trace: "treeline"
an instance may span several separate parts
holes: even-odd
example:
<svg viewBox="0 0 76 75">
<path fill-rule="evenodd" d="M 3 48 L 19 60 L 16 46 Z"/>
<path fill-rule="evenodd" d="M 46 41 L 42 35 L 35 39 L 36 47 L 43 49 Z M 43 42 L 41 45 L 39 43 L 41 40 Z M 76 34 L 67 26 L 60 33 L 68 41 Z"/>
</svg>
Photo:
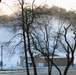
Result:
<svg viewBox="0 0 76 75">
<path fill-rule="evenodd" d="M 61 15 L 63 18 L 65 16 L 69 18 L 74 19 L 76 18 L 76 15 L 75 10 L 71 10 L 67 11 L 67 10 L 61 7 L 55 6 L 50 7 L 50 9 L 47 5 L 43 5 L 45 6 L 40 7 L 37 12 L 42 13 L 48 14 L 51 15 Z"/>
<path fill-rule="evenodd" d="M 71 20 L 74 24 L 75 26 L 76 22 L 75 24 L 76 20 L 76 14 L 74 10 L 70 10 L 68 11 L 65 9 L 57 6 L 53 6 L 49 8 L 48 5 L 45 5 L 38 8 L 35 8 L 34 14 L 35 12 L 35 14 L 39 14 L 42 15 L 40 14 L 45 15 L 53 16 L 53 15 L 58 17 L 58 16 L 65 19 L 66 20 Z M 8 16 L 6 15 L 0 16 L 0 22 L 3 21 L 1 22 L 6 21 L 12 19 L 14 17 L 11 17 L 15 14 L 10 15 L 12 16 Z M 30 13 L 31 9 L 31 8 L 28 9 Z M 15 13 L 20 13 L 18 12 L 17 12 Z M 25 9 L 26 9 L 26 8 L 25 7 Z"/>
<path fill-rule="evenodd" d="M 75 10 L 71 10 L 67 11 L 66 9 L 56 6 L 53 6 L 49 8 L 48 5 L 45 5 L 38 8 L 38 9 L 33 12 L 36 14 L 47 14 L 51 16 L 53 15 L 57 15 L 55 16 L 60 15 L 62 17 L 64 17 L 65 19 L 69 19 L 67 18 L 74 20 L 76 19 L 76 14 Z M 1 21 L 3 19 L 3 20 L 7 18 L 12 18 L 10 17 L 14 15 L 12 14 L 11 16 L 7 16 L 7 15 L 0 16 Z M 27 9 L 30 11 L 31 9 L 32 8 Z M 15 12 L 18 13 L 20 12 Z M 26 9 L 26 8 L 25 7 L 25 9 Z M 3 18 L 3 17 L 4 17 L 5 18 Z M 1 20 L 1 18 L 2 18 L 2 19 Z"/>
</svg>

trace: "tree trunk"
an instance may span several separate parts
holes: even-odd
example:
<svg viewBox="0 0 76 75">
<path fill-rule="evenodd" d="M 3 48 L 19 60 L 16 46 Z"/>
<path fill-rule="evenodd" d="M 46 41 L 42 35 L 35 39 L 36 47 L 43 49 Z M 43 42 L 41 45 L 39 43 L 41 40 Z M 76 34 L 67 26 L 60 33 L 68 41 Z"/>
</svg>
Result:
<svg viewBox="0 0 76 75">
<path fill-rule="evenodd" d="M 48 55 L 48 75 L 51 75 L 51 69 L 50 71 L 51 67 L 50 69 L 50 63 L 49 59 L 50 59 Z"/>
<path fill-rule="evenodd" d="M 24 45 L 24 51 L 25 55 L 26 65 L 27 75 L 30 75 L 28 65 L 27 53 L 26 46 L 26 42 L 25 31 L 24 18 L 24 12 L 23 5 L 21 5 L 22 7 L 22 27 L 23 33 Z"/>
<path fill-rule="evenodd" d="M 27 36 L 28 44 L 28 48 L 30 55 L 32 62 L 34 70 L 34 75 L 37 75 L 36 65 L 35 64 L 33 55 L 31 51 L 30 42 L 29 33 L 28 29 L 29 31 L 29 27 L 27 30 Z"/>
<path fill-rule="evenodd" d="M 67 65 L 64 71 L 64 74 L 62 75 L 67 75 L 68 70 L 70 66 L 71 65 L 72 65 L 74 58 L 74 54 L 72 52 L 72 57 L 68 64 Z"/>
</svg>

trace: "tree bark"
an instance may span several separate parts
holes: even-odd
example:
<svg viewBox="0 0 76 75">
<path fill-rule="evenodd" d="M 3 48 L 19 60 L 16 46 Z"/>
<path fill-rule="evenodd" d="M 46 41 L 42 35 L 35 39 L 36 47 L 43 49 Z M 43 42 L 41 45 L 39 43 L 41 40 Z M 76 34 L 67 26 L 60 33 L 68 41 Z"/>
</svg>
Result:
<svg viewBox="0 0 76 75">
<path fill-rule="evenodd" d="M 27 36 L 28 44 L 28 48 L 30 55 L 32 62 L 34 70 L 34 75 L 37 75 L 36 65 L 35 64 L 33 55 L 31 51 L 30 42 L 29 33 L 28 29 L 29 31 L 29 27 L 27 30 Z"/>
<path fill-rule="evenodd" d="M 27 53 L 26 44 L 26 40 L 25 31 L 24 18 L 24 13 L 23 4 L 21 5 L 22 9 L 22 27 L 23 33 L 24 45 L 24 51 L 25 55 L 26 65 L 27 75 L 30 75 L 28 65 Z"/>
</svg>

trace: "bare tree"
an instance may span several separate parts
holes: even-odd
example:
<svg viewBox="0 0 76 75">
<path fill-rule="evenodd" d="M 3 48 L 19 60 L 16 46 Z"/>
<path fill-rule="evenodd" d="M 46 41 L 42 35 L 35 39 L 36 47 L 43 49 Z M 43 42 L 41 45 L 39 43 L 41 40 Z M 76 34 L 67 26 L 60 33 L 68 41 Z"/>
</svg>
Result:
<svg viewBox="0 0 76 75">
<path fill-rule="evenodd" d="M 27 75 L 31 75 L 29 73 L 28 63 L 27 52 L 26 46 L 26 42 L 25 29 L 25 25 L 24 21 L 25 23 L 24 18 L 24 10 L 23 5 L 24 7 L 24 1 L 22 0 L 21 6 L 22 12 L 22 25 L 23 35 L 24 43 L 24 47 L 25 57 L 26 63 Z M 27 21 L 26 19 L 26 23 L 27 25 Z"/>
<path fill-rule="evenodd" d="M 58 45 L 58 40 L 60 37 L 61 36 L 60 30 L 61 30 L 62 26 L 60 28 L 58 34 L 56 34 L 57 36 L 56 35 L 54 40 L 55 41 L 55 44 L 53 44 L 53 51 L 51 47 L 51 42 L 53 39 L 52 39 L 54 35 L 51 36 L 51 23 L 50 24 L 52 18 L 48 17 L 48 15 L 44 15 L 41 17 L 41 19 L 39 18 L 40 20 L 39 21 L 40 21 L 40 23 L 38 23 L 39 25 L 37 28 L 33 29 L 33 32 L 32 32 L 31 37 L 32 37 L 32 42 L 35 49 L 35 50 L 38 50 L 45 58 L 48 64 L 48 75 L 51 75 L 52 74 L 52 67 L 54 65 L 57 69 L 58 70 L 60 75 L 62 75 L 60 69 L 57 67 L 57 65 L 53 62 L 53 58 L 54 58 L 55 50 L 57 48 L 57 45 Z M 52 59 L 50 59 L 50 53 L 52 57 Z M 44 17 L 44 19 L 42 19 Z M 47 19 L 45 20 L 45 19 Z M 40 24 L 42 24 L 40 25 Z M 38 28 L 39 27 L 39 28 Z M 51 50 L 52 50 L 52 51 Z"/>
<path fill-rule="evenodd" d="M 34 11 L 33 13 L 34 10 L 33 5 L 35 1 L 36 0 L 33 0 L 32 4 L 32 8 L 31 6 L 30 10 L 26 8 L 24 10 L 23 6 L 24 8 L 24 0 L 22 0 L 21 6 L 22 12 L 22 27 L 24 40 L 24 46 L 25 54 L 26 62 L 27 74 L 29 75 L 28 64 L 27 53 L 26 46 L 26 42 L 27 42 L 28 52 L 29 50 L 30 57 L 32 61 L 34 71 L 34 75 L 37 75 L 36 65 L 35 64 L 33 55 L 31 51 L 30 40 L 30 36 L 29 33 L 31 24 L 32 25 L 34 18 Z M 25 37 L 25 33 L 26 35 L 27 37 Z M 27 38 L 27 40 L 25 39 Z M 24 16 L 24 14 L 25 14 L 25 15 Z M 25 28 L 26 28 L 26 29 L 25 30 Z"/>
<path fill-rule="evenodd" d="M 74 30 L 74 36 L 75 34 L 74 40 L 74 44 L 72 45 L 68 42 L 67 37 L 67 31 L 71 25 L 69 25 L 66 29 L 64 26 L 65 32 L 64 36 L 65 40 L 66 43 L 68 48 L 66 49 L 68 49 L 67 52 L 67 61 L 68 59 L 67 65 L 64 71 L 64 75 L 67 75 L 67 72 L 69 68 L 73 63 L 74 59 L 74 54 L 76 46 L 76 32 Z M 71 59 L 68 58 L 70 58 L 69 53 L 69 51 L 71 55 Z"/>
</svg>

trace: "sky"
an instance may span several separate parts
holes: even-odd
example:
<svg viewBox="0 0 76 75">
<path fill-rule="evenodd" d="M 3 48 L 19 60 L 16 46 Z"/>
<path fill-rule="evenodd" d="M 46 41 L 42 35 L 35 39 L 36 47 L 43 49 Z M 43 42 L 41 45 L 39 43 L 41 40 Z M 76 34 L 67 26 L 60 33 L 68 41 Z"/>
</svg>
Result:
<svg viewBox="0 0 76 75">
<path fill-rule="evenodd" d="M 35 2 L 36 5 L 41 5 L 41 4 L 48 4 L 49 6 L 56 5 L 56 6 L 62 7 L 68 10 L 70 9 L 70 10 L 76 10 L 76 0 L 37 0 Z M 16 9 L 15 8 L 17 7 L 15 6 L 15 8 L 14 8 L 14 4 L 16 5 L 16 3 L 18 3 L 18 0 L 2 0 L 2 3 L 0 3 L 0 11 L 1 11 L 1 8 L 3 11 L 2 13 L 9 15 L 13 13 L 13 11 L 16 11 Z M 25 0 L 26 3 L 32 3 L 33 0 Z M 14 10 L 12 11 L 12 10 Z M 16 1 L 17 1 L 17 2 Z M 1 12 L 0 12 L 1 13 Z"/>
<path fill-rule="evenodd" d="M 46 2 L 49 6 L 54 5 L 65 8 L 68 10 L 71 9 L 76 9 L 76 0 L 39 0 L 41 1 L 37 0 L 36 0 L 37 2 L 35 3 L 41 4 L 42 2 Z"/>
<path fill-rule="evenodd" d="M 48 2 L 49 6 L 50 4 L 59 6 L 67 9 L 67 10 L 72 9 L 76 9 L 76 0 L 49 0 Z"/>
</svg>

